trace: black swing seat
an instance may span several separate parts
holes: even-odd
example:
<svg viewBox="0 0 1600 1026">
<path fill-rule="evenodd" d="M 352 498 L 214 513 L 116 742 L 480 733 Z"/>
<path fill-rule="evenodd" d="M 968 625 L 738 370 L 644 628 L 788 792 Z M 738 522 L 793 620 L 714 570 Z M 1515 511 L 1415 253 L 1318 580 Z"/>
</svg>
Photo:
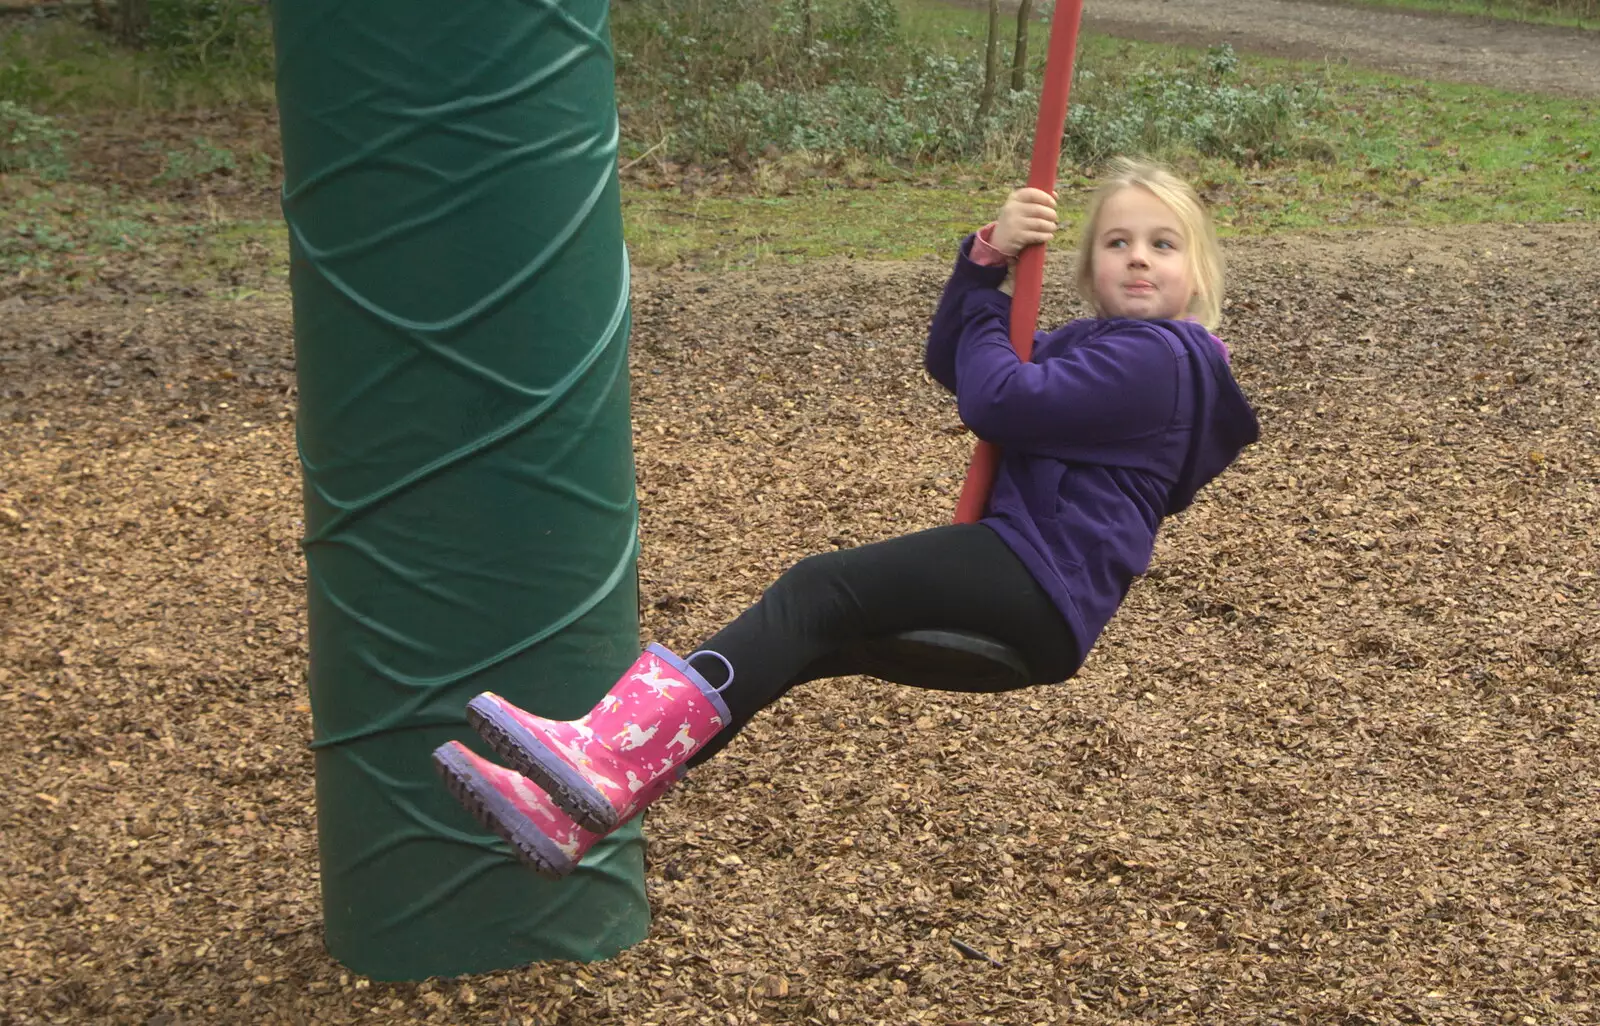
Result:
<svg viewBox="0 0 1600 1026">
<path fill-rule="evenodd" d="M 1026 686 L 1031 679 L 1027 664 L 1015 649 L 988 636 L 962 631 L 935 629 L 924 629 L 870 639 L 852 647 L 845 658 L 855 672 L 889 682 L 936 689 L 967 691 L 998 691 Z"/>
</svg>

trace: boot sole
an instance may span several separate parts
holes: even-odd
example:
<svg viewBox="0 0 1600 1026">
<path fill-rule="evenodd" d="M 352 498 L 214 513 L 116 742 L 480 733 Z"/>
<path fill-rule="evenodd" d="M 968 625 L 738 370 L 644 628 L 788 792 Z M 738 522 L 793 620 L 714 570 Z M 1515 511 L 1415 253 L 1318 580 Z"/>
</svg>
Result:
<svg viewBox="0 0 1600 1026">
<path fill-rule="evenodd" d="M 434 764 L 450 793 L 482 825 L 506 841 L 523 861 L 541 876 L 551 879 L 563 879 L 575 869 L 575 863 L 541 830 L 514 809 L 476 769 L 462 759 L 448 744 L 433 752 Z"/>
<path fill-rule="evenodd" d="M 618 825 L 618 813 L 608 799 L 582 779 L 582 774 L 503 712 L 497 703 L 481 696 L 470 701 L 465 713 L 469 724 L 509 768 L 533 781 L 547 793 L 553 802 L 583 828 L 598 834 L 607 834 Z"/>
</svg>

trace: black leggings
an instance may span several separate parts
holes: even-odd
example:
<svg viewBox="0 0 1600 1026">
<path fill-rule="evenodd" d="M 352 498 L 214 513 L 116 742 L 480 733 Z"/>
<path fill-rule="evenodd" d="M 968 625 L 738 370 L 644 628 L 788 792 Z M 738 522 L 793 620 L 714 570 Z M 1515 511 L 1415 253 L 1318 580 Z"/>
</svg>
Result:
<svg viewBox="0 0 1600 1026">
<path fill-rule="evenodd" d="M 806 557 L 782 575 L 757 603 L 699 647 L 722 654 L 734 668 L 734 682 L 723 694 L 734 721 L 690 761 L 697 765 L 718 752 L 754 715 L 800 683 L 856 672 L 838 658 L 840 650 L 865 639 L 919 629 L 963 630 L 986 635 L 1011 646 L 1021 654 L 1031 673 L 1030 684 L 1054 683 L 1072 675 L 1079 661 L 1075 643 L 1057 607 L 999 535 L 981 524 L 945 526 L 876 543 Z M 714 685 L 726 681 L 726 670 L 707 656 L 694 662 Z M 980 684 L 968 690 L 988 690 Z"/>
</svg>

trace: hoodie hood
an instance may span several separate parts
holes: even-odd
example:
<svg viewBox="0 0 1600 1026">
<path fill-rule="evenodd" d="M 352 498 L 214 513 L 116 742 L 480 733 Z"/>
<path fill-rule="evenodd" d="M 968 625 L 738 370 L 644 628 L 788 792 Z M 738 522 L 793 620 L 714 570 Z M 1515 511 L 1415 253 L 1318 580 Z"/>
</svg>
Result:
<svg viewBox="0 0 1600 1026">
<path fill-rule="evenodd" d="M 1227 347 L 1201 325 L 1187 321 L 1163 321 L 1158 323 L 1172 332 L 1183 345 L 1191 359 L 1190 385 L 1193 391 L 1194 428 L 1188 452 L 1170 496 L 1169 514 L 1180 512 L 1190 505 L 1199 491 L 1232 463 L 1244 448 L 1259 440 L 1259 422 L 1248 401 L 1235 381 L 1230 368 Z"/>
</svg>

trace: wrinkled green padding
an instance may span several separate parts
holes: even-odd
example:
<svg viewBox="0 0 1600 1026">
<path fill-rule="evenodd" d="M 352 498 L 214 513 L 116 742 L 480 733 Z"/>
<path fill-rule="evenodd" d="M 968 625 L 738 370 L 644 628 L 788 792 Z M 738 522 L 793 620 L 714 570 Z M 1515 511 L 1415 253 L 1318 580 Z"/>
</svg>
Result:
<svg viewBox="0 0 1600 1026">
<path fill-rule="evenodd" d="M 637 526 L 627 382 L 628 284 L 616 170 L 617 120 L 606 0 L 387 0 L 380 4 L 279 0 L 273 4 L 300 393 L 299 438 L 304 477 L 318 820 L 327 947 L 348 968 L 384 980 L 486 971 L 543 959 L 604 959 L 643 938 L 648 926 L 639 827 L 630 826 L 595 848 L 576 877 L 550 884 L 520 866 L 453 801 L 433 773 L 429 752 L 448 738 L 469 738 L 462 707 L 476 693 L 492 689 L 542 714 L 571 718 L 589 709 L 637 654 Z"/>
</svg>

